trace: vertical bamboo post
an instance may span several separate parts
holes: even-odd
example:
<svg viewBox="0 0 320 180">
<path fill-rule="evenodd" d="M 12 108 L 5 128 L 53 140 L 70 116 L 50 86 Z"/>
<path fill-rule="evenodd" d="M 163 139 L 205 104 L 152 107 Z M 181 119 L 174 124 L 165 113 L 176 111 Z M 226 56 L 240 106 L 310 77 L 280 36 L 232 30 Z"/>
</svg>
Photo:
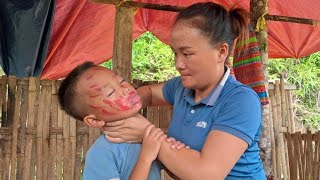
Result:
<svg viewBox="0 0 320 180">
<path fill-rule="evenodd" d="M 64 130 L 62 133 L 57 135 L 57 154 L 56 169 L 57 179 L 63 179 L 62 175 L 63 171 L 63 157 L 64 159 L 63 152 L 63 148 L 64 144 L 63 142 L 63 138 Z M 58 108 L 58 118 L 57 127 L 63 129 L 64 129 L 65 124 L 64 119 L 64 111 L 63 113 L 62 109 Z"/>
<path fill-rule="evenodd" d="M 260 147 L 262 150 L 262 154 L 263 158 L 264 168 L 267 176 L 271 176 L 269 177 L 272 178 L 272 174 L 271 153 L 270 126 L 270 117 L 269 110 L 270 106 L 269 105 L 265 105 L 264 107 L 263 105 L 263 116 L 262 131 L 260 143 Z M 266 26 L 258 32 L 256 32 L 257 39 L 259 48 L 262 65 L 263 72 L 265 80 L 265 84 L 267 91 L 268 89 L 268 45 L 267 26 Z M 250 0 L 250 15 L 253 25 L 253 27 L 256 27 L 257 22 L 258 18 L 263 16 L 262 15 L 266 12 L 268 12 L 268 0 Z"/>
<path fill-rule="evenodd" d="M 12 140 L 11 147 L 11 177 L 12 179 L 16 179 L 16 171 L 17 164 L 16 160 L 18 139 L 19 117 L 20 107 L 20 100 L 21 96 L 20 91 L 20 86 L 18 89 L 17 87 L 16 78 L 12 76 L 10 77 L 9 78 L 9 82 L 11 87 L 9 87 L 11 92 L 10 91 L 10 95 L 15 97 L 14 100 L 15 101 L 11 101 L 12 105 L 9 104 L 9 107 L 14 107 L 14 111 L 12 115 L 13 121 L 12 131 L 12 135 L 11 142 Z M 9 118 L 11 115 L 7 117 Z"/>
<path fill-rule="evenodd" d="M 115 27 L 114 34 L 113 57 L 113 70 L 118 74 L 122 76 L 127 82 L 131 82 L 131 77 L 132 55 L 132 34 L 134 16 L 135 8 L 129 7 L 123 7 L 119 6 L 121 7 L 116 7 Z"/>
<path fill-rule="evenodd" d="M 77 139 L 76 130 L 77 128 L 76 123 L 76 119 L 70 117 L 70 147 L 71 145 L 70 152 L 70 172 L 71 180 L 72 180 L 76 179 L 74 178 L 76 173 L 75 174 L 75 169 L 78 168 L 74 165 L 76 165 L 76 151 L 77 153 L 76 146 L 76 137 Z"/>
<path fill-rule="evenodd" d="M 63 113 L 63 149 L 63 179 L 66 180 L 71 180 L 71 178 L 70 173 L 71 175 L 70 168 L 70 119 L 68 115 L 64 112 Z"/>
<path fill-rule="evenodd" d="M 270 107 L 270 115 L 271 113 L 270 120 L 270 128 L 271 128 L 270 132 L 271 138 L 272 158 L 272 164 L 273 172 L 276 176 L 277 174 L 277 169 L 278 171 L 277 164 L 276 152 L 275 135 L 274 128 L 275 114 L 274 110 L 275 104 L 275 99 L 274 90 L 270 90 L 269 93 L 270 100 L 272 107 L 271 109 Z"/>
<path fill-rule="evenodd" d="M 34 77 L 30 77 L 29 79 L 28 98 L 28 117 L 26 125 L 30 129 L 35 127 L 36 118 L 38 113 L 38 100 L 40 85 L 39 79 Z M 25 152 L 24 167 L 25 167 L 23 171 L 22 179 L 25 180 L 33 179 L 35 175 L 35 162 L 35 158 L 34 143 L 35 145 L 34 138 L 35 140 L 34 135 L 26 135 L 26 143 Z"/>
<path fill-rule="evenodd" d="M 49 155 L 50 158 L 48 163 L 49 165 L 48 174 L 48 178 L 49 180 L 53 180 L 57 179 L 57 171 L 55 170 L 57 159 L 57 135 L 54 135 L 50 134 Z M 51 123 L 50 129 L 57 128 L 58 126 L 58 104 L 57 93 L 58 88 L 57 87 L 58 85 L 56 80 L 54 80 L 53 82 L 52 80 L 51 91 L 52 100 L 51 107 L 51 113 L 50 111 L 51 117 Z"/>
<path fill-rule="evenodd" d="M 27 120 L 28 104 L 28 85 L 29 81 L 28 78 L 21 78 L 18 82 L 18 84 L 21 84 L 21 102 L 20 107 L 21 105 L 20 116 L 20 125 L 18 138 L 17 157 L 17 179 L 22 179 L 23 175 L 24 167 L 25 150 L 26 138 L 26 124 Z"/>
<path fill-rule="evenodd" d="M 44 107 L 42 113 L 44 114 L 43 119 L 40 119 L 43 121 L 42 132 L 43 142 L 42 140 L 43 151 L 42 156 L 45 157 L 49 157 L 49 132 L 50 114 L 52 91 L 52 82 L 49 80 L 42 80 L 42 90 L 44 97 Z M 47 158 L 43 158 L 42 161 L 43 167 L 42 171 L 43 179 L 48 179 L 48 173 L 49 163 L 49 159 Z M 52 158 L 51 156 L 50 159 Z"/>
</svg>

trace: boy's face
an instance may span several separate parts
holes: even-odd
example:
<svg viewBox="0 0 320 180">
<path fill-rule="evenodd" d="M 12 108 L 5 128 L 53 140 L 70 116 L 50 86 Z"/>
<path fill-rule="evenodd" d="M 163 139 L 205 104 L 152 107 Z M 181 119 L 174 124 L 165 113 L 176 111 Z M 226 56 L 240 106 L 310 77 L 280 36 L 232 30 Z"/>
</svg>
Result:
<svg viewBox="0 0 320 180">
<path fill-rule="evenodd" d="M 84 107 L 88 107 L 88 112 L 96 116 L 100 120 L 107 122 L 115 121 L 133 116 L 137 114 L 140 109 L 142 105 L 140 97 L 132 85 L 125 81 L 123 79 L 121 76 L 117 75 L 112 71 L 102 67 L 93 67 L 85 72 L 80 78 L 76 87 L 76 91 L 80 94 L 85 105 Z"/>
</svg>

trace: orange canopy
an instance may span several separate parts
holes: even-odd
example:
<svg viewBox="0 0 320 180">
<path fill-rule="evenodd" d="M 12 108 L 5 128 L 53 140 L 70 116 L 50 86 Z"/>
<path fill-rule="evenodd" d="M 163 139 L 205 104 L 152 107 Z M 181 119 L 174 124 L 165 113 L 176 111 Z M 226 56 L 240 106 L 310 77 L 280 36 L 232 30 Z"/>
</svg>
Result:
<svg viewBox="0 0 320 180">
<path fill-rule="evenodd" d="M 57 79 L 63 77 L 76 66 L 81 63 L 88 60 L 94 61 L 97 65 L 112 57 L 113 45 L 115 10 L 115 6 L 111 5 L 92 3 L 85 0 L 57 0 L 56 11 L 54 18 L 54 23 L 48 53 L 41 78 L 46 79 Z M 315 26 L 284 22 L 268 21 L 268 49 L 270 58 L 291 57 L 300 57 L 305 56 L 320 50 L 320 26 Z M 146 31 L 150 31 L 162 41 L 168 44 L 170 43 L 170 33 L 173 21 L 176 13 L 172 12 L 142 9 L 138 9 L 134 19 L 133 39 L 135 39 Z M 269 0 L 269 14 L 313 19 L 320 19 L 320 0 L 307 0 L 303 1 L 299 0 Z M 166 4 L 178 6 L 187 6 L 196 2 L 203 2 L 200 0 L 136 0 L 142 2 L 160 4 Z M 235 5 L 249 10 L 249 0 L 215 0 L 221 4 L 228 8 Z"/>
</svg>

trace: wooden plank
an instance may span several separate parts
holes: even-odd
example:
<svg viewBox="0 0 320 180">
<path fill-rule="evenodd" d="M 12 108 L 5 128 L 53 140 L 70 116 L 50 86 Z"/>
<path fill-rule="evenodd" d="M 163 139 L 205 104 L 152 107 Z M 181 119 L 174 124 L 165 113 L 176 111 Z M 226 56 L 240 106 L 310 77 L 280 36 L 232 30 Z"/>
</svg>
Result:
<svg viewBox="0 0 320 180">
<path fill-rule="evenodd" d="M 5 127 L 9 127 L 12 126 L 13 122 L 14 114 L 15 110 L 15 106 L 16 88 L 16 78 L 13 76 L 9 76 L 8 83 L 8 95 L 7 108 L 8 106 L 7 113 L 7 121 L 2 122 L 2 123 Z"/>
<path fill-rule="evenodd" d="M 44 114 L 45 110 L 46 98 L 46 94 L 43 86 L 39 95 L 39 102 L 38 115 L 36 121 L 37 134 L 36 135 L 36 158 L 37 162 L 36 167 L 36 177 L 40 179 L 44 179 L 43 174 L 43 165 L 44 159 L 42 155 L 44 153 L 44 145 L 45 141 L 43 136 L 44 134 L 44 128 L 46 123 L 44 121 L 46 115 Z M 42 84 L 42 80 L 40 83 Z"/>
<path fill-rule="evenodd" d="M 4 168 L 2 174 L 2 178 L 6 180 L 9 180 L 10 178 L 11 169 L 10 166 L 11 148 L 11 136 L 7 136 L 7 137 L 4 142 L 4 158 L 3 160 L 4 164 Z"/>
<path fill-rule="evenodd" d="M 274 125 L 274 121 L 276 121 L 272 118 L 275 118 L 274 111 L 273 113 L 273 108 L 272 108 L 270 108 L 270 129 L 271 127 L 270 133 L 271 143 L 271 147 L 272 157 L 271 155 L 272 165 L 273 165 L 272 168 L 274 174 L 277 174 L 277 169 L 276 152 L 275 138 Z M 275 102 L 274 91 L 272 90 L 269 91 L 269 96 L 270 102 L 272 105 L 272 107 L 276 106 L 275 105 Z"/>
<path fill-rule="evenodd" d="M 20 114 L 20 127 L 18 133 L 18 139 L 17 158 L 17 179 L 23 179 L 24 165 L 25 152 L 26 136 L 26 126 L 28 110 L 28 86 L 29 82 L 28 78 L 20 78 L 18 82 L 19 86 L 21 83 L 21 102 L 20 107 L 21 105 Z"/>
<path fill-rule="evenodd" d="M 128 82 L 131 82 L 132 52 L 132 35 L 133 23 L 135 8 L 121 7 L 116 7 L 115 28 L 114 34 L 113 57 L 113 71 L 114 71 L 121 76 Z"/>
<path fill-rule="evenodd" d="M 63 169 L 63 165 L 62 167 L 64 156 L 63 151 L 64 153 L 63 146 L 64 146 L 63 139 L 63 133 L 57 135 L 57 153 L 56 170 L 57 178 L 58 180 L 62 179 Z M 63 116 L 64 118 L 64 113 L 59 107 L 58 109 L 58 126 L 59 128 L 63 128 L 64 126 L 64 121 Z"/>
<path fill-rule="evenodd" d="M 37 118 L 38 110 L 38 103 L 40 87 L 40 83 L 39 79 L 34 77 L 30 77 L 29 79 L 28 100 L 28 116 L 27 123 L 26 123 L 28 128 L 35 128 L 36 116 Z M 35 148 L 34 144 L 35 136 L 33 135 L 26 135 L 26 143 L 25 152 L 24 167 L 25 167 L 23 171 L 22 179 L 25 180 L 33 179 L 35 175 Z"/>
<path fill-rule="evenodd" d="M 5 169 L 4 165 L 5 167 L 4 160 L 4 143 L 5 143 L 3 139 L 2 140 L 3 136 L 0 136 L 0 178 L 1 180 L 6 178 L 3 177 L 3 172 L 4 174 L 3 170 Z"/>
<path fill-rule="evenodd" d="M 71 149 L 70 144 L 70 120 L 69 115 L 68 115 L 65 113 L 63 113 L 63 144 L 64 142 L 63 151 L 63 179 L 66 180 L 72 180 L 71 177 L 70 160 L 70 153 Z"/>
<path fill-rule="evenodd" d="M 83 135 L 78 135 L 77 133 L 76 138 L 76 156 L 75 167 L 76 167 L 75 171 L 75 175 L 74 179 L 76 180 L 80 180 L 81 178 L 81 173 L 83 170 L 82 155 L 83 157 Z M 77 126 L 77 129 L 81 126 L 80 121 L 78 121 L 76 122 Z"/>
<path fill-rule="evenodd" d="M 52 82 L 49 80 L 42 80 L 41 83 L 42 88 L 42 92 L 44 96 L 43 107 L 43 111 L 39 111 L 43 114 L 43 119 L 41 119 L 43 124 L 42 129 L 42 151 L 43 149 L 42 158 L 42 166 L 43 164 L 42 175 L 43 179 L 48 179 L 48 174 L 49 162 L 47 158 L 43 158 L 45 157 L 49 157 L 49 128 L 50 114 L 52 91 L 52 86 L 51 88 Z"/>
<path fill-rule="evenodd" d="M 290 84 L 285 84 L 284 86 L 284 90 L 296 90 L 297 89 L 296 85 Z M 270 90 L 274 90 L 275 88 L 275 84 L 273 83 L 269 83 L 268 86 L 269 91 Z"/>
<path fill-rule="evenodd" d="M 274 172 L 278 172 L 273 175 L 275 175 L 275 179 L 277 179 L 281 177 L 281 160 L 280 147 L 280 143 L 279 139 L 280 139 L 279 133 L 280 135 L 279 122 L 278 111 L 277 104 L 276 95 L 277 97 L 278 93 L 276 93 L 276 90 L 277 86 L 274 87 L 276 87 L 274 91 L 273 90 L 274 94 L 271 98 L 272 108 L 273 115 L 272 113 L 272 117 L 273 116 L 274 132 L 275 141 L 276 163 L 275 168 L 276 166 L 276 171 Z"/>
<path fill-rule="evenodd" d="M 51 113 L 50 111 L 51 117 L 51 124 L 49 132 L 50 137 L 49 152 L 49 156 L 52 157 L 48 159 L 49 163 L 48 161 L 48 179 L 50 180 L 54 180 L 58 179 L 57 176 L 57 171 L 55 170 L 57 158 L 57 136 L 56 134 L 52 134 L 51 132 L 53 128 L 58 128 L 58 99 L 57 95 L 58 85 L 56 80 L 53 80 L 51 86 L 51 95 L 52 97 L 51 102 L 52 100 L 51 107 Z M 62 128 L 61 130 L 61 135 L 62 133 Z"/>
<path fill-rule="evenodd" d="M 12 115 L 13 120 L 12 129 L 12 135 L 11 142 L 12 140 L 11 153 L 11 162 L 10 160 L 11 166 L 11 177 L 12 179 L 16 179 L 16 175 L 17 161 L 16 162 L 17 154 L 18 135 L 19 121 L 20 106 L 21 90 L 21 85 L 20 87 L 16 87 L 16 78 L 12 76 L 8 78 L 10 79 L 9 80 L 10 86 L 9 95 L 13 95 L 16 97 L 12 98 L 14 101 L 10 102 L 14 104 L 7 106 L 10 107 L 14 107 L 14 111 Z M 11 114 L 7 117 L 10 118 L 11 118 Z"/>
<path fill-rule="evenodd" d="M 71 149 L 70 154 L 70 170 L 71 180 L 74 180 L 75 178 L 75 169 L 80 167 L 76 167 L 76 154 L 77 156 L 76 141 L 77 136 L 76 133 L 77 126 L 76 123 L 76 119 L 70 117 L 70 145 Z"/>
<path fill-rule="evenodd" d="M 1 88 L 0 92 L 1 92 L 0 96 L 1 100 L 1 112 L 2 110 L 1 117 L 1 124 L 2 126 L 0 127 L 6 127 L 4 122 L 8 121 L 7 120 L 7 78 L 4 74 L 4 76 L 1 76 Z"/>
<path fill-rule="evenodd" d="M 90 0 L 93 2 L 109 4 L 116 5 L 116 6 L 129 7 L 143 8 L 148 9 L 161 10 L 174 12 L 178 12 L 185 8 L 184 7 L 178 6 L 174 6 L 162 4 L 145 3 L 141 2 L 128 1 L 114 0 Z"/>
</svg>

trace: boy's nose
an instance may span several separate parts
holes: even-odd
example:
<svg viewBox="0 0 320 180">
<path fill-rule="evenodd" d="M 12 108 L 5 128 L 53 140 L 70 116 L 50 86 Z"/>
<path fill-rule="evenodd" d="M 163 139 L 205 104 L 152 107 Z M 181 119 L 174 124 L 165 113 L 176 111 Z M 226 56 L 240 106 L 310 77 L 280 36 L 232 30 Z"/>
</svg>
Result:
<svg viewBox="0 0 320 180">
<path fill-rule="evenodd" d="M 127 96 L 129 94 L 130 90 L 128 88 L 124 88 L 122 92 L 124 96 Z"/>
</svg>

